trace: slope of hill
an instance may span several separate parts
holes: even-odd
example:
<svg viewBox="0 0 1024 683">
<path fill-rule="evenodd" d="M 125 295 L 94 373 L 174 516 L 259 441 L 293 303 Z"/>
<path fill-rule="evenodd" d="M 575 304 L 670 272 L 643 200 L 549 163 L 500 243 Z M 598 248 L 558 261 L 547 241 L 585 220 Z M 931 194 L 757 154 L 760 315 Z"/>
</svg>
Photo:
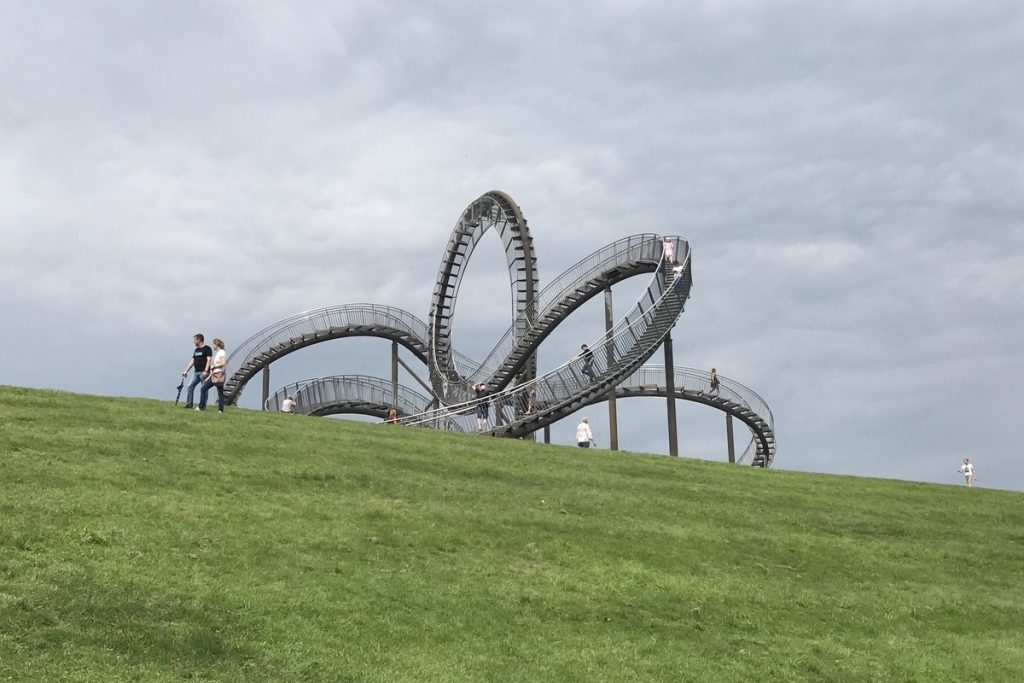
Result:
<svg viewBox="0 0 1024 683">
<path fill-rule="evenodd" d="M 664 457 L 582 450 L 425 430 L 235 410 L 199 414 L 156 401 L 106 398 L 0 386 L 0 680 L 435 681 L 648 680 L 689 681 L 1024 681 L 1024 497 L 1011 492 L 760 470 Z"/>
</svg>

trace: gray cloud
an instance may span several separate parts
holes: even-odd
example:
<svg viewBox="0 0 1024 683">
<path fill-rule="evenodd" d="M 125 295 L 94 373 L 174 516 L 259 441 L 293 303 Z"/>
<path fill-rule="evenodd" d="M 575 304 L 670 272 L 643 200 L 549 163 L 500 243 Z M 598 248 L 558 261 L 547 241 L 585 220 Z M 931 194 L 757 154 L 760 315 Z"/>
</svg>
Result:
<svg viewBox="0 0 1024 683">
<path fill-rule="evenodd" d="M 9 353 L 0 365 L 0 382 L 102 393 L 167 397 L 196 329 L 236 342 L 299 310 L 359 300 L 397 305 L 425 317 L 440 252 L 460 209 L 485 190 L 505 189 L 520 203 L 535 234 L 544 282 L 601 244 L 635 232 L 682 234 L 694 244 L 696 287 L 675 335 L 677 363 L 718 369 L 758 390 L 772 406 L 779 424 L 779 467 L 950 482 L 960 457 L 976 458 L 982 484 L 1024 489 L 1013 424 L 1022 408 L 1024 248 L 1024 98 L 1017 84 L 1024 54 L 1024 11 L 1007 2 L 690 3 L 519 4 L 505 9 L 456 3 L 308 3 L 25 3 L 0 10 L 0 210 L 3 305 L 0 332 L 46 358 L 43 364 Z M 498 248 L 483 245 L 472 263 L 456 323 L 458 345 L 479 356 L 509 321 Z M 318 374 L 386 369 L 386 344 L 340 342 L 275 364 L 274 384 Z M 585 308 L 541 349 L 541 366 L 552 367 L 602 330 L 597 305 Z M 620 406 L 623 447 L 665 451 L 664 426 L 650 415 L 659 402 Z M 725 453 L 721 415 L 687 406 L 682 451 L 705 458 Z M 625 313 L 633 284 L 616 289 L 617 308 Z M 555 431 L 569 440 L 570 419 Z"/>
</svg>

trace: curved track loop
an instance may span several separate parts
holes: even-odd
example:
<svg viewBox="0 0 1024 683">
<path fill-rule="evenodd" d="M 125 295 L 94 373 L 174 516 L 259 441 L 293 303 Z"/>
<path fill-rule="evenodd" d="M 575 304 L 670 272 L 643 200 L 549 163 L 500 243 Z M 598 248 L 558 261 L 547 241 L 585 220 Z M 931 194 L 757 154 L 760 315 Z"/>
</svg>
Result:
<svg viewBox="0 0 1024 683">
<path fill-rule="evenodd" d="M 535 302 L 535 312 L 521 314 L 501 337 L 486 359 L 476 368 L 461 374 L 473 383 L 485 381 L 493 391 L 503 388 L 513 380 L 527 359 L 532 358 L 540 343 L 571 313 L 608 287 L 634 276 L 656 271 L 660 258 L 660 250 L 651 248 L 653 243 L 661 244 L 663 237 L 648 233 L 629 236 L 599 249 L 566 270 L 540 292 Z M 672 238 L 677 249 L 685 249 L 685 241 L 678 238 Z"/>
<path fill-rule="evenodd" d="M 368 304 L 353 304 L 319 309 L 298 314 L 285 319 L 257 333 L 241 344 L 232 353 L 229 361 L 239 361 L 240 365 L 226 383 L 226 400 L 232 404 L 236 402 L 246 383 L 271 362 L 304 347 L 333 339 L 355 336 L 375 336 L 399 342 L 425 364 L 428 358 L 427 327 L 422 320 L 404 310 L 388 306 Z"/>
<path fill-rule="evenodd" d="M 404 418 L 403 423 L 430 426 L 451 422 L 458 424 L 464 431 L 472 431 L 477 425 L 476 415 L 479 405 L 494 405 L 495 422 L 487 431 L 497 435 L 521 437 L 564 417 L 610 391 L 639 367 L 653 354 L 682 313 L 692 285 L 690 249 L 685 241 L 674 237 L 675 250 L 683 267 L 680 277 L 674 278 L 662 260 L 663 239 L 651 234 L 639 244 L 640 259 L 651 263 L 655 272 L 644 293 L 626 316 L 620 320 L 606 336 L 590 345 L 594 355 L 594 378 L 585 376 L 581 362 L 572 361 L 534 380 L 497 392 L 486 398 L 473 400 Z M 536 410 L 527 413 L 531 392 Z"/>
<path fill-rule="evenodd" d="M 442 388 L 443 377 L 434 376 L 435 395 L 444 403 L 463 402 L 470 399 L 468 385 L 485 381 L 493 390 L 504 388 L 514 379 L 524 380 L 534 370 L 531 361 L 538 346 L 566 317 L 605 288 L 633 276 L 654 271 L 658 266 L 661 252 L 651 246 L 663 238 L 649 233 L 626 237 L 597 250 L 569 268 L 540 292 L 533 302 L 514 320 L 482 364 L 449 348 L 447 358 L 455 370 L 446 395 Z M 430 332 L 427 324 L 410 312 L 394 307 L 370 304 L 350 304 L 319 309 L 291 316 L 255 334 L 236 348 L 230 358 L 232 364 L 241 363 L 226 385 L 228 403 L 234 404 L 245 386 L 263 367 L 295 350 L 324 341 L 352 336 L 374 336 L 396 341 L 408 349 L 420 360 L 430 365 Z M 677 253 L 684 242 L 676 237 Z"/>
<path fill-rule="evenodd" d="M 451 352 L 454 309 L 465 268 L 478 242 L 488 230 L 493 230 L 500 238 L 504 247 L 515 309 L 514 316 L 516 320 L 529 321 L 535 316 L 535 296 L 539 285 L 532 238 L 520 209 L 508 195 L 499 191 L 491 191 L 478 198 L 464 210 L 451 234 L 440 265 L 431 303 L 429 317 L 430 374 L 435 393 L 440 393 L 442 382 L 459 383 L 465 378 L 460 374 Z M 531 379 L 535 373 L 535 361 L 522 364 L 522 379 Z"/>
<path fill-rule="evenodd" d="M 745 450 L 737 459 L 737 463 L 765 467 L 770 466 L 776 451 L 776 440 L 773 414 L 765 401 L 755 391 L 735 381 L 719 375 L 719 391 L 711 391 L 711 373 L 691 368 L 676 366 L 673 373 L 676 398 L 699 403 L 716 408 L 740 420 L 751 430 L 752 438 Z M 667 387 L 665 365 L 643 365 L 613 390 L 616 398 L 647 396 L 668 397 L 669 393 Z M 597 397 L 586 405 L 599 403 L 608 399 L 608 395 Z"/>
<path fill-rule="evenodd" d="M 390 408 L 395 408 L 400 416 L 419 413 L 427 409 L 431 399 L 399 384 L 396 394 L 392 383 L 379 378 L 359 375 L 340 375 L 302 380 L 282 387 L 268 398 L 265 409 L 279 411 L 284 399 L 290 395 L 296 402 L 296 413 L 318 416 L 343 413 L 356 413 L 385 418 Z"/>
<path fill-rule="evenodd" d="M 436 410 L 420 410 L 410 401 L 404 423 L 470 431 L 476 430 L 475 412 L 482 402 L 494 406 L 495 423 L 488 426 L 490 433 L 521 437 L 599 400 L 625 381 L 656 351 L 683 311 L 692 283 L 691 256 L 688 244 L 678 237 L 670 237 L 684 272 L 675 280 L 663 259 L 663 238 L 653 234 L 634 235 L 609 245 L 584 258 L 539 292 L 532 239 L 518 206 L 503 192 L 488 192 L 469 205 L 459 219 L 446 247 L 432 299 L 428 324 L 403 309 L 367 304 L 331 307 L 292 316 L 254 335 L 236 348 L 230 359 L 240 364 L 227 384 L 228 401 L 234 404 L 246 383 L 261 369 L 282 356 L 309 345 L 348 336 L 376 336 L 399 342 L 429 367 Z M 483 363 L 477 363 L 454 351 L 451 335 L 455 303 L 466 264 L 478 241 L 491 228 L 501 237 L 505 250 L 516 313 L 513 322 Z M 590 345 L 595 355 L 596 378 L 584 377 L 580 362 L 570 362 L 536 379 L 536 347 L 574 310 L 611 285 L 634 275 L 655 272 L 641 299 L 608 335 Z M 756 434 L 742 460 L 767 467 L 774 455 L 774 430 L 767 407 L 728 402 L 724 393 L 712 400 L 683 388 L 677 395 L 721 408 L 743 420 Z M 469 400 L 469 384 L 483 381 L 493 393 L 483 401 Z M 386 409 L 387 402 L 357 398 L 355 405 L 369 406 L 362 412 Z M 391 391 L 391 384 L 383 380 L 372 380 Z M 535 410 L 525 411 L 530 396 Z"/>
<path fill-rule="evenodd" d="M 342 375 L 305 380 L 287 386 L 272 394 L 266 406 L 269 410 L 278 410 L 286 395 L 292 395 L 297 401 L 296 412 L 313 415 L 352 413 L 368 414 L 384 418 L 389 407 L 395 406 L 401 416 L 421 413 L 427 410 L 429 398 L 399 384 L 397 396 L 393 394 L 391 383 L 374 377 Z M 675 398 L 713 407 L 742 421 L 751 430 L 751 441 L 736 462 L 766 467 L 773 460 L 776 448 L 773 414 L 764 400 L 755 392 L 742 384 L 721 376 L 718 391 L 712 391 L 709 372 L 677 365 L 674 369 Z M 613 390 L 617 400 L 635 397 L 668 397 L 665 367 L 661 365 L 643 365 Z M 596 397 L 581 408 L 608 400 L 609 394 Z"/>
</svg>

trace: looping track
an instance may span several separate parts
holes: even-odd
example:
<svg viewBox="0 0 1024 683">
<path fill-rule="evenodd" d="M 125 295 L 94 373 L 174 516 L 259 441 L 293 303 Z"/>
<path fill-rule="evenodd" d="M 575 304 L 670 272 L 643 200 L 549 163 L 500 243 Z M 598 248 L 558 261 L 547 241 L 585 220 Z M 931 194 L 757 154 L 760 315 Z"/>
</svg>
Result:
<svg viewBox="0 0 1024 683">
<path fill-rule="evenodd" d="M 649 234 L 632 235 L 596 250 L 540 290 L 532 238 L 519 207 L 503 192 L 489 192 L 472 202 L 459 217 L 444 253 L 431 301 L 429 325 L 403 309 L 373 304 L 335 306 L 299 314 L 268 327 L 241 344 L 230 357 L 237 369 L 226 385 L 228 401 L 235 403 L 246 383 L 271 362 L 308 345 L 351 336 L 373 336 L 396 341 L 428 366 L 434 396 L 426 397 L 401 387 L 397 396 L 390 382 L 373 378 L 340 376 L 310 380 L 291 386 L 301 411 L 316 415 L 347 411 L 382 416 L 389 406 L 398 407 L 402 423 L 463 431 L 475 431 L 477 407 L 484 402 L 493 412 L 492 434 L 517 437 L 527 435 L 590 404 L 616 397 L 667 395 L 664 367 L 645 366 L 683 312 L 692 284 L 690 245 L 683 239 Z M 492 229 L 504 245 L 515 309 L 514 321 L 482 363 L 456 353 L 452 341 L 454 310 L 463 273 L 477 242 Z M 574 360 L 537 378 L 535 352 L 542 341 L 580 305 L 619 281 L 644 274 L 652 276 L 642 296 L 606 336 L 590 345 L 594 355 L 593 372 L 585 374 L 581 361 Z M 686 368 L 674 368 L 676 397 L 709 405 L 738 418 L 752 430 L 751 444 L 738 461 L 764 467 L 770 465 L 776 450 L 773 417 L 765 401 L 747 387 L 723 378 L 718 392 L 711 393 L 708 373 Z M 663 258 L 663 241 L 670 239 L 682 271 L 676 276 Z M 492 393 L 484 399 L 470 399 L 469 385 L 484 381 Z M 287 386 L 267 402 L 280 401 Z"/>
</svg>

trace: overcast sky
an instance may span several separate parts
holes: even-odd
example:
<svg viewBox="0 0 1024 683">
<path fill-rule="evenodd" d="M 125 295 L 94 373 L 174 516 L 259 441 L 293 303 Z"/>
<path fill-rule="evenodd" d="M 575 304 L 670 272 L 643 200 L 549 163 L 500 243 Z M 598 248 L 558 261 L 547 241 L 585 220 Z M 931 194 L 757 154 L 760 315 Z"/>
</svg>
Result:
<svg viewBox="0 0 1024 683">
<path fill-rule="evenodd" d="M 196 330 L 236 344 L 269 324 L 303 310 L 355 301 L 404 307 L 425 319 L 440 253 L 461 210 L 486 190 L 503 189 L 520 204 L 535 238 L 542 285 L 588 252 L 638 231 L 682 235 L 693 245 L 694 298 L 674 331 L 677 364 L 718 370 L 760 392 L 776 414 L 779 468 L 956 483 L 962 457 L 975 459 L 980 485 L 1024 490 L 1021 425 L 1024 367 L 1024 8 L 1018 0 L 646 2 L 335 2 L 0 1 L 0 334 L 0 383 L 172 400 Z M 457 309 L 455 339 L 459 350 L 481 358 L 510 321 L 511 300 L 499 240 L 489 235 L 473 255 Z M 272 367 L 273 387 L 305 377 L 344 373 L 389 375 L 386 341 L 337 341 L 284 359 Z M 620 407 L 622 448 L 665 453 L 664 400 L 644 399 Z M 680 404 L 682 454 L 724 460 L 724 419 L 713 409 Z M 541 346 L 540 367 L 551 368 L 601 331 L 600 302 L 593 302 Z M 617 312 L 624 313 L 643 282 L 615 289 Z M 598 442 L 608 443 L 603 407 L 589 408 Z M 576 415 L 554 426 L 555 441 L 570 444 Z M 258 404 L 258 387 L 250 386 L 242 404 Z"/>
</svg>

